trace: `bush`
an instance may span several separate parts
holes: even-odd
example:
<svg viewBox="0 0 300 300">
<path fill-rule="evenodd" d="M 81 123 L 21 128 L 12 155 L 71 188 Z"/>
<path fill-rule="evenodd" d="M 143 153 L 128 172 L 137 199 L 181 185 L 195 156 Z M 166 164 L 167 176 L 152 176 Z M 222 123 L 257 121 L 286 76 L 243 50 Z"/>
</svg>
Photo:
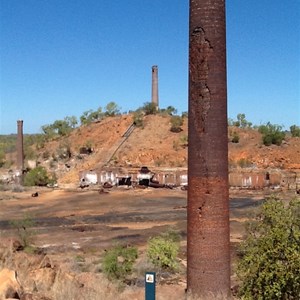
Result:
<svg viewBox="0 0 300 300">
<path fill-rule="evenodd" d="M 253 165 L 251 161 L 246 158 L 242 158 L 237 161 L 237 165 L 242 168 L 247 168 L 252 166 Z"/>
<path fill-rule="evenodd" d="M 234 132 L 231 140 L 232 143 L 239 143 L 240 137 L 238 133 L 236 132 Z"/>
<path fill-rule="evenodd" d="M 4 150 L 0 149 L 0 168 L 3 167 L 6 161 L 6 156 Z"/>
<path fill-rule="evenodd" d="M 300 137 L 300 127 L 295 125 L 291 125 L 293 126 L 290 126 L 290 131 L 292 135 L 292 137 Z"/>
<path fill-rule="evenodd" d="M 31 170 L 25 175 L 24 180 L 24 185 L 27 186 L 46 186 L 51 181 L 48 176 L 46 169 L 41 166 L 39 166 Z"/>
<path fill-rule="evenodd" d="M 145 115 L 152 115 L 157 114 L 158 110 L 156 104 L 155 104 L 151 102 L 146 102 L 145 104 L 144 102 L 144 106 L 140 109 L 143 111 L 144 111 Z"/>
<path fill-rule="evenodd" d="M 132 273 L 133 265 L 136 260 L 138 256 L 137 248 L 131 246 L 127 247 L 121 246 L 117 246 L 109 250 L 107 250 L 103 258 L 102 264 L 102 268 L 104 273 L 110 280 L 120 280 L 122 281 L 126 279 L 126 277 Z"/>
<path fill-rule="evenodd" d="M 144 113 L 140 110 L 138 110 L 134 112 L 133 115 L 133 121 L 136 127 L 143 127 L 144 125 L 144 119 L 143 121 Z"/>
<path fill-rule="evenodd" d="M 280 200 L 273 197 L 265 202 L 255 220 L 247 225 L 247 236 L 240 249 L 242 257 L 238 264 L 237 274 L 242 281 L 240 292 L 241 299 L 299 299 L 300 291 L 300 199 L 293 199 L 287 206 Z"/>
<path fill-rule="evenodd" d="M 285 134 L 282 130 L 282 126 L 270 124 L 270 122 L 269 122 L 265 125 L 263 125 L 259 126 L 258 131 L 263 135 L 262 139 L 265 146 L 269 146 L 272 144 L 278 145 L 278 146 L 282 144 L 283 139 L 285 138 Z"/>
<path fill-rule="evenodd" d="M 170 131 L 172 132 L 176 132 L 177 133 L 181 131 L 182 131 L 181 127 L 183 124 L 183 119 L 179 116 L 172 116 L 171 119 L 171 127 Z"/>
<path fill-rule="evenodd" d="M 19 240 L 25 251 L 30 251 L 35 248 L 32 247 L 33 236 L 35 233 L 32 229 L 35 225 L 35 223 L 31 216 L 27 215 L 25 215 L 23 219 L 19 220 L 12 221 L 11 224 L 17 231 L 17 236 Z"/>
<path fill-rule="evenodd" d="M 161 269 L 164 269 L 172 271 L 176 271 L 178 268 L 178 263 L 177 258 L 179 251 L 179 241 L 180 237 L 178 233 L 173 231 L 169 231 L 167 232 L 155 237 L 150 238 L 148 242 L 147 249 L 147 256 L 151 263 L 155 266 Z"/>
</svg>

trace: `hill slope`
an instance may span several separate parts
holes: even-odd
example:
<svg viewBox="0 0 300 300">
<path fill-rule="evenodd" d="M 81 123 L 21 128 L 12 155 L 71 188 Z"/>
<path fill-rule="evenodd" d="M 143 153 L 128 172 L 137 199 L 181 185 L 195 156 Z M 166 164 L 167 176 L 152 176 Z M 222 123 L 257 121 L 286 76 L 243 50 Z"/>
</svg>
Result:
<svg viewBox="0 0 300 300">
<path fill-rule="evenodd" d="M 46 143 L 44 147 L 39 150 L 38 163 L 45 166 L 51 171 L 55 172 L 58 177 L 59 183 L 78 183 L 79 171 L 100 169 L 104 166 L 111 166 L 127 168 L 139 168 L 145 165 L 151 169 L 164 168 L 186 168 L 187 164 L 188 130 L 186 117 L 183 122 L 182 131 L 175 133 L 170 131 L 172 118 L 168 115 L 148 115 L 144 117 L 143 127 L 134 127 L 132 132 L 127 136 L 123 136 L 133 123 L 133 116 L 129 114 L 113 117 L 109 117 L 101 121 L 73 130 L 69 136 Z M 267 147 L 263 145 L 261 134 L 255 129 L 243 129 L 235 127 L 228 127 L 229 155 L 229 166 L 234 168 L 249 167 L 261 169 L 273 168 L 300 171 L 300 138 L 287 137 L 281 146 L 274 145 Z M 80 147 L 92 148 L 92 154 L 80 154 Z M 231 143 L 233 134 L 239 135 L 239 143 Z"/>
</svg>

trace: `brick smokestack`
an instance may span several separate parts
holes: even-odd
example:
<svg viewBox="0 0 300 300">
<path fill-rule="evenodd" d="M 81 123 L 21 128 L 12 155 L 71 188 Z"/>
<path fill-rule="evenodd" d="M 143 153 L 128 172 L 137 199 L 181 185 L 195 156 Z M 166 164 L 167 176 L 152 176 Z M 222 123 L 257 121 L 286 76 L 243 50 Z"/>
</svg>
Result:
<svg viewBox="0 0 300 300">
<path fill-rule="evenodd" d="M 225 299 L 230 299 L 230 256 L 228 174 L 227 109 L 226 56 L 225 0 L 190 0 L 189 49 L 189 88 L 188 135 L 189 139 L 188 156 L 188 205 L 187 248 L 187 288 L 189 293 L 203 299 L 214 299 L 221 296 Z"/>
<path fill-rule="evenodd" d="M 158 110 L 159 106 L 158 100 L 159 102 L 158 93 L 158 68 L 155 64 L 155 66 L 152 66 L 152 102 L 156 107 Z"/>
<path fill-rule="evenodd" d="M 19 171 L 21 175 L 22 174 L 24 167 L 24 157 L 23 138 L 23 120 L 18 120 L 17 123 L 17 171 Z"/>
</svg>

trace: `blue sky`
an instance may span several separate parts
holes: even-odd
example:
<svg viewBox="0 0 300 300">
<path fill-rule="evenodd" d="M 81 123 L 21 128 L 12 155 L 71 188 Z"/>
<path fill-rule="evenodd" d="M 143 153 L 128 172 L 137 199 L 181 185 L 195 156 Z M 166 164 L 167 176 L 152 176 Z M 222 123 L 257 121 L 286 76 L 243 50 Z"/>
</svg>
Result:
<svg viewBox="0 0 300 300">
<path fill-rule="evenodd" d="M 17 119 L 24 119 L 24 133 L 39 133 L 42 125 L 50 124 L 67 116 L 80 117 L 84 111 L 97 109 L 112 101 L 116 102 L 123 112 L 136 109 L 151 100 L 151 65 L 158 65 L 160 107 L 174 106 L 180 112 L 188 110 L 188 0 L 121 0 L 117 1 L 101 0 L 0 0 L 0 134 L 16 133 Z M 227 47 L 228 117 L 235 118 L 238 113 L 245 113 L 248 120 L 257 125 L 269 122 L 285 126 L 287 130 L 292 124 L 300 125 L 300 1 L 258 0 L 247 1 L 239 0 L 226 0 L 227 20 Z"/>
</svg>

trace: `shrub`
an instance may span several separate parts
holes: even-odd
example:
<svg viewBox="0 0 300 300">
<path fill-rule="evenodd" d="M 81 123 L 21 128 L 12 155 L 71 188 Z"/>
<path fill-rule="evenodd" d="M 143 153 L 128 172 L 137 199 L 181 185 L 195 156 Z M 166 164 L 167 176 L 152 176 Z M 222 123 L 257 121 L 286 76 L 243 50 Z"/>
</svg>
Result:
<svg viewBox="0 0 300 300">
<path fill-rule="evenodd" d="M 39 166 L 31 170 L 25 175 L 24 180 L 24 185 L 27 186 L 46 186 L 50 181 L 47 172 L 45 168 L 41 166 Z"/>
<path fill-rule="evenodd" d="M 30 147 L 26 147 L 24 151 L 24 155 L 27 160 L 32 160 L 36 159 L 37 155 L 37 154 L 33 149 L 33 148 L 29 146 Z"/>
<path fill-rule="evenodd" d="M 173 132 L 177 132 L 175 133 L 182 131 L 181 127 L 183 124 L 183 119 L 179 116 L 172 116 L 171 119 L 171 126 L 170 131 Z"/>
<path fill-rule="evenodd" d="M 177 151 L 179 150 L 179 141 L 177 140 L 175 141 L 174 139 L 173 144 L 173 148 L 176 152 Z"/>
<path fill-rule="evenodd" d="M 265 202 L 255 220 L 247 225 L 247 236 L 245 240 L 241 245 L 240 251 L 242 257 L 238 264 L 237 274 L 242 281 L 240 292 L 241 299 L 299 299 L 300 291 L 300 199 L 293 199 L 286 207 L 282 201 L 273 197 Z"/>
<path fill-rule="evenodd" d="M 178 263 L 177 258 L 179 251 L 179 241 L 180 237 L 178 233 L 174 231 L 169 231 L 158 236 L 150 238 L 147 245 L 147 256 L 151 263 L 155 266 L 161 269 L 168 269 L 166 270 L 174 271 L 178 269 Z"/>
<path fill-rule="evenodd" d="M 140 109 L 143 111 L 144 111 L 145 115 L 150 115 L 157 114 L 158 110 L 156 104 L 155 104 L 151 102 L 146 102 L 145 104 L 144 102 L 144 106 Z"/>
<path fill-rule="evenodd" d="M 0 168 L 3 167 L 6 161 L 6 156 L 4 150 L 0 149 Z"/>
<path fill-rule="evenodd" d="M 237 163 L 239 167 L 244 168 L 250 167 L 252 166 L 252 162 L 246 158 L 242 158 L 238 160 Z"/>
<path fill-rule="evenodd" d="M 177 113 L 177 108 L 176 110 L 173 106 L 169 106 L 165 109 L 160 109 L 159 112 L 160 114 L 165 115 L 170 115 L 170 116 L 178 114 Z"/>
<path fill-rule="evenodd" d="M 134 112 L 133 115 L 133 121 L 135 125 L 135 126 L 139 127 L 143 127 L 144 126 L 144 122 L 143 119 L 144 115 L 142 111 L 140 110 L 138 110 Z"/>
<path fill-rule="evenodd" d="M 107 250 L 103 258 L 102 264 L 102 268 L 104 273 L 110 280 L 120 280 L 122 281 L 126 279 L 126 277 L 132 273 L 133 265 L 136 260 L 138 256 L 137 248 L 132 246 L 125 247 L 118 245 L 111 249 Z"/>
<path fill-rule="evenodd" d="M 258 127 L 258 131 L 264 136 L 262 136 L 263 144 L 266 146 L 270 146 L 271 144 L 280 145 L 285 137 L 285 133 L 282 130 L 282 126 L 276 125 L 274 125 L 269 122 L 265 125 L 262 125 Z"/>
<path fill-rule="evenodd" d="M 180 143 L 182 148 L 186 148 L 188 145 L 188 136 L 186 135 L 182 135 L 180 138 Z"/>
<path fill-rule="evenodd" d="M 32 229 L 35 225 L 35 223 L 31 216 L 27 215 L 25 215 L 23 219 L 19 220 L 12 221 L 11 224 L 17 231 L 17 236 L 20 241 L 21 245 L 23 246 L 24 250 L 30 252 L 33 248 L 32 246 L 33 236 L 35 233 Z"/>
<path fill-rule="evenodd" d="M 290 131 L 292 135 L 292 137 L 300 137 L 300 127 L 295 125 L 291 125 L 293 126 L 290 126 Z"/>
<path fill-rule="evenodd" d="M 71 146 L 69 141 L 65 141 L 61 143 L 60 143 L 58 148 L 57 150 L 57 154 L 60 160 L 61 159 L 68 159 L 72 157 Z"/>
<path fill-rule="evenodd" d="M 234 132 L 231 140 L 232 143 L 239 143 L 240 137 L 237 132 Z"/>
</svg>

